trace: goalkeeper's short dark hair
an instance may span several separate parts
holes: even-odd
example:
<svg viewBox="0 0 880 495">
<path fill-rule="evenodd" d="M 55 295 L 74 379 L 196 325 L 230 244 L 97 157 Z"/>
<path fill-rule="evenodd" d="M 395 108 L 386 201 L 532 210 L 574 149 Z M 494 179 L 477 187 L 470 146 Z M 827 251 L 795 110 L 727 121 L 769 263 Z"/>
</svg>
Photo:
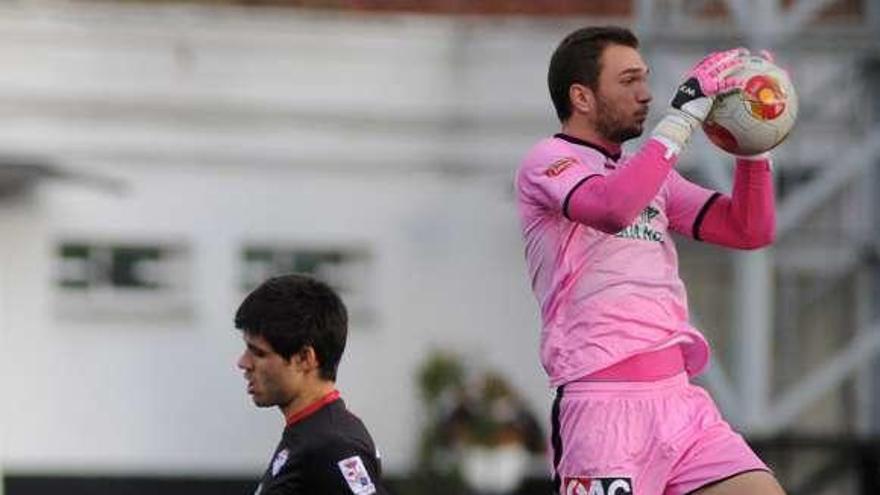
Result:
<svg viewBox="0 0 880 495">
<path fill-rule="evenodd" d="M 273 350 L 287 360 L 307 346 L 312 346 L 319 362 L 320 375 L 323 379 L 335 381 L 338 367 L 346 345 L 348 320 L 346 307 L 336 292 L 326 284 L 312 277 L 302 274 L 289 274 L 268 279 L 250 293 L 239 306 L 235 316 L 235 327 L 248 334 L 261 336 L 271 345 Z"/>
<path fill-rule="evenodd" d="M 615 26 L 603 26 L 581 28 L 571 33 L 562 40 L 552 55 L 548 72 L 548 83 L 550 94 L 560 122 L 566 121 L 572 113 L 569 91 L 572 84 L 582 84 L 594 90 L 598 87 L 599 74 L 601 69 L 600 60 L 605 47 L 613 44 L 639 48 L 638 38 L 627 28 Z"/>
</svg>

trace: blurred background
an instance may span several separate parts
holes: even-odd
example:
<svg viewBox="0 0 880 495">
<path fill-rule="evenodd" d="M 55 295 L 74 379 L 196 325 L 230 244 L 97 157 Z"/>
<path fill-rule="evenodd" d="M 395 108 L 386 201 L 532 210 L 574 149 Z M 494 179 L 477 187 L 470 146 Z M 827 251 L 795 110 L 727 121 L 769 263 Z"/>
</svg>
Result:
<svg viewBox="0 0 880 495">
<path fill-rule="evenodd" d="M 530 145 L 559 129 L 544 83 L 550 54 L 564 34 L 588 24 L 630 25 L 640 37 L 652 72 L 655 123 L 685 70 L 708 51 L 737 45 L 772 49 L 799 89 L 801 112 L 794 134 L 775 152 L 779 239 L 772 249 L 744 254 L 678 240 L 683 277 L 688 285 L 693 319 L 714 345 L 714 365 L 700 380 L 774 469 L 791 494 L 880 494 L 880 243 L 880 3 L 875 0 L 454 0 L 96 1 L 78 0 L 4 0 L 0 5 L 0 466 L 6 495 L 75 494 L 252 494 L 284 426 L 279 412 L 253 408 L 235 363 L 243 343 L 231 320 L 246 292 L 271 274 L 304 270 L 323 278 L 340 290 L 352 313 L 349 345 L 340 368 L 339 387 L 350 408 L 365 421 L 381 451 L 392 494 L 549 494 L 546 436 L 552 395 L 538 361 L 539 318 L 527 279 L 512 187 L 513 173 Z M 729 192 L 732 162 L 698 135 L 679 168 L 694 181 Z"/>
</svg>

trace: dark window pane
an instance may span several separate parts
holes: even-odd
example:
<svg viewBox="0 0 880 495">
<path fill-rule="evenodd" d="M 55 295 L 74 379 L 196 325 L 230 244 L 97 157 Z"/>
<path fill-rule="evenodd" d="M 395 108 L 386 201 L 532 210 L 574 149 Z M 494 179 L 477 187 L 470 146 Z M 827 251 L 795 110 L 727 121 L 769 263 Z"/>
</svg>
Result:
<svg viewBox="0 0 880 495">
<path fill-rule="evenodd" d="M 111 273 L 110 279 L 114 287 L 146 289 L 158 289 L 160 285 L 156 276 L 157 264 L 161 257 L 161 250 L 157 247 L 140 247 L 128 246 L 126 247 L 116 247 L 113 251 Z"/>
</svg>

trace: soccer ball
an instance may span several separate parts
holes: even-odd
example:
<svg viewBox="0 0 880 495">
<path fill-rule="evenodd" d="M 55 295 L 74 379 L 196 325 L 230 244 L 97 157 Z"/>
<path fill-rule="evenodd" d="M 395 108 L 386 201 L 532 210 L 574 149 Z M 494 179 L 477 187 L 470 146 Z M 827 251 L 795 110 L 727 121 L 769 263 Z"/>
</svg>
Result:
<svg viewBox="0 0 880 495">
<path fill-rule="evenodd" d="M 780 144 L 788 135 L 793 127 L 798 113 L 798 98 L 787 72 L 761 56 L 748 56 L 743 71 L 744 86 L 741 90 L 716 98 L 713 107 L 703 125 L 703 129 L 710 141 L 725 151 L 737 155 L 753 155 L 765 152 Z"/>
</svg>

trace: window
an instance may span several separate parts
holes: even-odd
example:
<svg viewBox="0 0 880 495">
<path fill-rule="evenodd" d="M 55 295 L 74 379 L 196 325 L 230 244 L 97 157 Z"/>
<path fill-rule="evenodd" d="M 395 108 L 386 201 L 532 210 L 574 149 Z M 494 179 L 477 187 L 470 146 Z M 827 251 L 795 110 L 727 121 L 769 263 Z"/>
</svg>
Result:
<svg viewBox="0 0 880 495">
<path fill-rule="evenodd" d="M 375 316 L 374 302 L 371 291 L 373 258 L 369 250 L 361 247 L 286 247 L 251 245 L 244 248 L 242 252 L 243 266 L 241 281 L 241 289 L 245 292 L 252 290 L 269 277 L 294 272 L 309 274 L 325 282 L 336 290 L 346 304 L 352 326 L 370 326 L 374 324 Z"/>
<path fill-rule="evenodd" d="M 178 245 L 166 243 L 134 242 L 96 242 L 73 240 L 64 240 L 57 244 L 54 275 L 57 289 L 56 308 L 59 316 L 90 319 L 130 317 L 141 318 L 177 318 L 190 316 L 191 308 L 188 291 L 189 265 L 186 249 Z"/>
</svg>

